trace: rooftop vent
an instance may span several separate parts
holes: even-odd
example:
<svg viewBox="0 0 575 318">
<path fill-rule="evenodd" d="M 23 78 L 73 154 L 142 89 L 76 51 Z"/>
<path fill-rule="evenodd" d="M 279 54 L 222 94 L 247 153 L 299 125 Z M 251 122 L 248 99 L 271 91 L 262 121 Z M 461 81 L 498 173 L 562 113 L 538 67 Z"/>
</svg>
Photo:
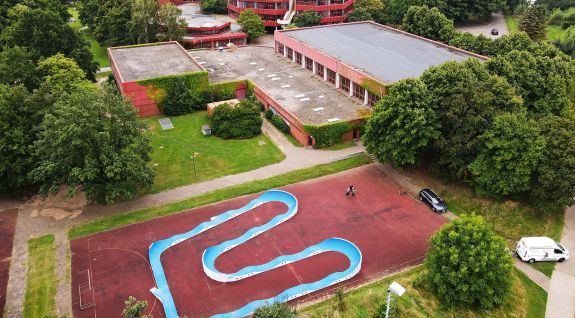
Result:
<svg viewBox="0 0 575 318">
<path fill-rule="evenodd" d="M 331 118 L 327 120 L 327 121 L 331 123 L 331 122 L 335 122 L 341 120 L 339 118 L 335 117 L 336 118 Z"/>
</svg>

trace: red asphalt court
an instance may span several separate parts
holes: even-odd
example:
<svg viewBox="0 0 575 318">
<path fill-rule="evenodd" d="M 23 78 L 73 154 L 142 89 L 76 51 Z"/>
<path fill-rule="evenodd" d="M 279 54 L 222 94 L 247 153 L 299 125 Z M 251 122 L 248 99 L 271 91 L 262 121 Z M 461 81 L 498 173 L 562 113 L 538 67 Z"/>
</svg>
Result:
<svg viewBox="0 0 575 318">
<path fill-rule="evenodd" d="M 349 286 L 364 283 L 391 271 L 421 262 L 428 246 L 427 240 L 445 221 L 443 217 L 435 214 L 409 196 L 400 194 L 401 187 L 372 164 L 341 173 L 280 188 L 294 194 L 299 202 L 299 210 L 295 217 L 273 229 L 223 254 L 215 265 L 222 271 L 236 271 L 246 266 L 265 263 L 283 254 L 293 254 L 331 237 L 339 237 L 355 243 L 363 254 L 362 270 L 356 277 L 342 284 Z M 155 318 L 164 317 L 162 305 L 148 290 L 155 285 L 148 259 L 148 246 L 154 241 L 188 231 L 213 216 L 242 206 L 259 195 L 255 194 L 191 210 L 181 213 L 73 240 L 71 244 L 72 254 L 72 287 L 74 317 L 120 317 L 128 295 L 149 302 L 148 310 Z M 293 286 L 318 280 L 333 272 L 346 269 L 349 264 L 344 256 L 333 252 L 325 253 L 233 283 L 222 283 L 211 280 L 202 272 L 201 255 L 205 248 L 236 237 L 253 227 L 263 224 L 286 209 L 282 203 L 268 203 L 166 250 L 161 259 L 179 314 L 183 317 L 203 317 L 235 310 L 253 300 L 272 297 Z M 358 188 L 358 196 L 352 200 L 344 196 L 346 186 L 352 182 Z M 341 285 L 306 296 L 301 302 L 333 291 Z M 80 292 L 82 305 L 86 309 L 80 310 Z"/>
<path fill-rule="evenodd" d="M 13 240 L 18 212 L 17 208 L 12 210 L 0 211 L 0 314 L 4 312 L 4 308 L 6 300 L 6 295 L 9 275 L 9 271 L 12 253 Z"/>
</svg>

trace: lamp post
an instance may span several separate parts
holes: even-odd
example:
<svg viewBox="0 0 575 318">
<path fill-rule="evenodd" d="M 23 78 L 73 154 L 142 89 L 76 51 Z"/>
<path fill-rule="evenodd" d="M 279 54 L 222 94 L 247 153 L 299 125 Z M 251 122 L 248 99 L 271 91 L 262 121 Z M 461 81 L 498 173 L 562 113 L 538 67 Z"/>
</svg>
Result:
<svg viewBox="0 0 575 318">
<path fill-rule="evenodd" d="M 196 152 L 191 156 L 191 158 L 193 161 L 194 177 L 195 178 L 197 178 L 196 161 L 196 157 L 200 154 Z"/>
<path fill-rule="evenodd" d="M 389 318 L 391 295 L 393 293 L 401 297 L 405 291 L 405 288 L 400 285 L 399 283 L 395 282 L 393 282 L 389 287 L 387 291 L 388 293 L 387 299 L 386 318 Z"/>
</svg>

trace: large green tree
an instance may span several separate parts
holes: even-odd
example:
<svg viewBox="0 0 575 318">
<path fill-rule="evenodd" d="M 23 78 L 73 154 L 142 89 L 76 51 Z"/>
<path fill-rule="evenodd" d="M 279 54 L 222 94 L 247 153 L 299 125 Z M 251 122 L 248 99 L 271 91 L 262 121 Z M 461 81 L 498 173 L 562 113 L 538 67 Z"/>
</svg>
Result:
<svg viewBox="0 0 575 318">
<path fill-rule="evenodd" d="M 438 297 L 443 305 L 450 307 L 458 306 L 471 307 L 478 307 L 482 309 L 490 309 L 500 306 L 506 301 L 512 285 L 513 260 L 507 251 L 505 241 L 494 233 L 492 229 L 481 216 L 463 216 L 445 225 L 431 237 L 431 248 L 427 255 L 424 263 L 427 270 L 424 280 Z"/>
<path fill-rule="evenodd" d="M 148 137 L 144 132 L 147 128 L 137 117 L 135 108 L 109 87 L 102 91 L 85 89 L 79 90 L 56 102 L 52 111 L 46 115 L 42 123 L 38 139 L 34 145 L 39 164 L 31 173 L 33 180 L 40 184 L 40 191 L 44 195 L 58 190 L 60 185 L 69 185 L 72 192 L 79 188 L 85 192 L 89 200 L 111 203 L 118 199 L 126 199 L 133 198 L 141 188 L 151 186 L 154 178 L 154 171 L 148 166 L 151 150 Z"/>
<path fill-rule="evenodd" d="M 182 13 L 182 10 L 173 4 L 169 3 L 170 4 L 165 4 L 160 7 L 157 14 L 158 23 L 161 27 L 162 31 L 159 35 L 159 40 L 170 41 L 180 41 L 187 31 L 187 25 L 186 20 L 181 17 Z"/>
<path fill-rule="evenodd" d="M 484 193 L 495 196 L 503 196 L 520 194 L 530 190 L 532 176 L 544 154 L 545 140 L 541 135 L 535 121 L 529 120 L 522 114 L 503 114 L 495 118 L 491 128 L 484 133 L 480 139 L 483 145 L 475 160 L 468 166 L 473 176 L 473 180 Z"/>
<path fill-rule="evenodd" d="M 575 120 L 568 118 L 555 116 L 551 115 L 539 120 L 538 125 L 542 135 L 546 142 L 544 153 L 535 172 L 531 189 L 530 198 L 533 205 L 543 211 L 561 210 L 565 207 L 574 204 L 575 192 Z"/>
<path fill-rule="evenodd" d="M 490 127 L 494 117 L 504 112 L 514 112 L 522 109 L 522 99 L 515 94 L 515 89 L 508 84 L 503 78 L 489 74 L 482 63 L 475 60 L 469 60 L 464 62 L 449 62 L 429 69 L 422 74 L 421 78 L 430 92 L 431 106 L 438 114 L 441 124 L 441 136 L 433 143 L 432 160 L 431 167 L 441 176 L 448 179 L 469 180 L 468 166 L 475 158 L 481 146 L 478 137 Z"/>
<path fill-rule="evenodd" d="M 24 85 L 27 89 L 31 90 L 38 87 L 39 83 L 39 79 L 36 70 L 36 66 L 34 54 L 26 48 L 17 47 L 8 47 L 0 51 L 0 83 L 7 84 L 12 86 L 17 85 Z"/>
<path fill-rule="evenodd" d="M 297 26 L 298 27 L 308 27 L 320 25 L 321 17 L 318 12 L 312 10 L 308 10 L 296 15 L 293 19 L 293 24 Z"/>
<path fill-rule="evenodd" d="M 505 0 L 384 0 L 385 11 L 384 14 L 384 22 L 396 25 L 400 25 L 404 17 L 410 6 L 417 6 L 426 5 L 429 7 L 435 7 L 446 16 L 450 19 L 460 21 L 468 20 L 472 16 L 484 19 L 490 19 L 492 13 L 504 9 L 506 5 Z"/>
<path fill-rule="evenodd" d="M 260 115 L 260 110 L 258 104 L 249 99 L 244 99 L 239 104 L 232 107 L 228 104 L 224 104 L 219 106 L 214 109 L 211 121 L 212 130 L 215 135 L 224 139 L 242 139 L 251 138 L 260 134 L 261 134 L 262 119 Z"/>
<path fill-rule="evenodd" d="M 354 11 L 351 12 L 348 17 L 348 21 L 352 22 L 355 21 L 364 21 L 369 20 L 382 21 L 384 14 L 384 3 L 380 0 L 359 0 L 354 3 Z"/>
<path fill-rule="evenodd" d="M 97 14 L 93 15 L 84 13 L 82 16 L 88 16 L 87 21 L 93 21 L 92 30 L 95 37 L 99 43 L 105 46 L 117 46 L 133 44 L 134 42 L 134 38 L 131 32 L 128 32 L 132 19 L 132 2 L 123 0 L 97 0 L 98 4 Z M 87 7 L 83 7 L 83 11 L 91 9 L 93 8 L 89 6 Z"/>
<path fill-rule="evenodd" d="M 363 140 L 368 152 L 375 155 L 381 162 L 390 162 L 396 167 L 402 167 L 408 164 L 414 164 L 421 149 L 427 146 L 431 141 L 439 136 L 439 121 L 435 112 L 430 106 L 430 98 L 429 93 L 424 83 L 417 79 L 406 79 L 398 82 L 391 86 L 389 93 L 376 106 L 366 125 Z"/>
<path fill-rule="evenodd" d="M 133 36 L 135 43 L 139 44 L 144 43 L 155 42 L 159 30 L 157 16 L 159 8 L 157 0 L 132 0 L 132 13 L 130 27 L 130 31 Z"/>
<path fill-rule="evenodd" d="M 41 8 L 33 8 L 20 4 L 12 8 L 9 13 L 10 21 L 10 25 L 4 29 L 0 35 L 1 40 L 3 47 L 11 47 L 18 46 L 22 48 L 26 48 L 37 59 L 48 57 L 60 53 L 75 60 L 84 71 L 89 79 L 93 80 L 98 65 L 93 61 L 93 56 L 89 49 L 89 45 L 77 31 L 73 30 L 58 12 L 56 12 Z"/>
<path fill-rule="evenodd" d="M 408 9 L 403 19 L 402 28 L 404 30 L 427 38 L 444 42 L 448 42 L 455 36 L 456 32 L 453 21 L 448 18 L 436 8 L 430 8 L 426 6 L 413 6 Z"/>
<path fill-rule="evenodd" d="M 206 13 L 219 14 L 226 14 L 228 13 L 227 4 L 227 0 L 205 0 L 201 2 L 201 6 L 202 12 Z"/>
<path fill-rule="evenodd" d="M 519 30 L 526 32 L 532 40 L 538 41 L 545 38 L 545 28 L 547 24 L 548 13 L 546 7 L 543 5 L 530 5 L 522 15 L 519 20 Z"/>
<path fill-rule="evenodd" d="M 264 34 L 265 34 L 265 30 L 263 22 L 259 16 L 249 9 L 242 12 L 236 22 L 242 27 L 242 31 L 248 35 L 248 39 L 252 40 Z"/>
</svg>

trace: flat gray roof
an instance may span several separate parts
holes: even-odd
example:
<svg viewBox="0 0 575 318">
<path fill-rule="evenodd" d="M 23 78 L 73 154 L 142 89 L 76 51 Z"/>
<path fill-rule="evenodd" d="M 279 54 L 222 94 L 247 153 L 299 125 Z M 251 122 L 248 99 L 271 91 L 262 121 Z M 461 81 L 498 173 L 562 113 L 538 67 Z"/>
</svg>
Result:
<svg viewBox="0 0 575 318">
<path fill-rule="evenodd" d="M 225 21 L 214 16 L 202 13 L 201 9 L 199 4 L 192 4 L 190 3 L 177 6 L 182 10 L 181 17 L 187 21 L 188 27 L 210 27 L 219 26 L 227 23 L 231 21 Z M 238 28 L 240 27 L 236 24 L 232 24 L 232 28 L 240 29 Z"/>
<path fill-rule="evenodd" d="M 164 76 L 203 71 L 203 70 L 188 54 L 179 44 L 173 42 L 156 45 L 143 46 L 120 48 L 110 48 L 109 52 L 124 82 L 131 82 Z"/>
<path fill-rule="evenodd" d="M 443 45 L 389 28 L 375 23 L 364 22 L 362 23 L 339 24 L 317 27 L 280 31 L 285 35 L 297 40 L 370 76 L 384 83 L 392 83 L 405 78 L 418 77 L 429 67 L 438 65 L 448 61 L 461 61 L 471 58 L 481 59 L 477 55 Z"/>
</svg>

